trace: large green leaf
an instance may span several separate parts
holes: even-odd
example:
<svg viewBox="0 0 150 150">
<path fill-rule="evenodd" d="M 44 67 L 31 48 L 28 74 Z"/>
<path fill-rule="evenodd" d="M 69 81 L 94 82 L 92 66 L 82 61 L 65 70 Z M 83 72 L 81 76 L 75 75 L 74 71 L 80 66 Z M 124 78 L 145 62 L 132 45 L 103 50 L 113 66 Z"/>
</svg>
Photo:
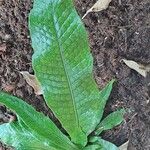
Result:
<svg viewBox="0 0 150 150">
<path fill-rule="evenodd" d="M 48 105 L 53 111 L 56 116 L 60 121 L 64 127 L 71 137 L 72 141 L 78 144 L 82 145 L 86 145 L 87 141 L 87 137 L 95 128 L 100 121 L 102 114 L 100 114 L 104 111 L 100 108 L 104 109 L 104 105 L 106 101 L 102 99 L 96 84 L 93 78 L 92 72 L 93 66 L 93 60 L 90 51 L 87 38 L 87 34 L 83 25 L 73 5 L 72 0 L 34 0 L 33 8 L 30 14 L 29 21 L 29 27 L 31 35 L 33 50 L 34 48 L 33 62 L 33 66 L 35 74 L 41 85 L 42 89 L 44 93 L 44 97 Z"/>
<path fill-rule="evenodd" d="M 37 112 L 34 108 L 27 104 L 23 101 L 22 100 L 15 97 L 2 92 L 0 92 L 0 102 L 8 107 L 12 110 L 16 112 L 19 124 L 15 124 L 13 127 L 14 124 L 8 124 L 0 126 L 0 130 L 3 131 L 4 128 L 4 133 L 2 132 L 1 131 L 0 137 L 6 141 L 8 140 L 8 144 L 10 144 L 9 140 L 10 141 L 15 142 L 20 142 L 18 141 L 22 139 L 18 139 L 23 135 L 25 135 L 28 136 L 23 138 L 28 138 L 30 133 L 32 139 L 33 135 L 36 138 L 41 137 L 43 141 L 51 147 L 53 147 L 59 150 L 74 149 L 76 150 L 77 149 L 75 145 L 73 145 L 67 137 L 60 132 L 60 131 L 50 119 L 42 114 L 42 113 Z M 17 139 L 15 140 L 16 139 L 13 140 L 12 138 L 15 138 L 15 135 Z M 24 132 L 22 134 L 20 131 L 21 130 Z M 13 134 L 12 135 L 10 138 L 9 135 Z M 4 134 L 5 133 L 9 133 L 10 134 Z M 19 129 L 20 126 L 21 129 Z"/>
</svg>

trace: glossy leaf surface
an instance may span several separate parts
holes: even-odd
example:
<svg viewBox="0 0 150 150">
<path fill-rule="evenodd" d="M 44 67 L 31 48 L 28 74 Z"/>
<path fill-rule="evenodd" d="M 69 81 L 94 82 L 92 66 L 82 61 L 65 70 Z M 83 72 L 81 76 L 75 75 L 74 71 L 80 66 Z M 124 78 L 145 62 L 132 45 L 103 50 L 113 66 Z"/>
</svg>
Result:
<svg viewBox="0 0 150 150">
<path fill-rule="evenodd" d="M 34 136 L 36 135 L 32 132 L 28 130 L 22 126 L 17 122 L 13 123 L 9 123 L 1 125 L 0 126 L 0 139 L 5 143 L 10 146 L 14 147 L 15 149 L 16 150 L 28 150 L 26 149 L 35 150 L 48 150 L 46 149 L 57 150 L 46 143 L 48 142 L 45 139 L 45 141 L 38 135 Z"/>
<path fill-rule="evenodd" d="M 100 94 L 92 75 L 93 63 L 92 55 L 91 55 L 87 38 L 87 34 L 83 25 L 74 7 L 72 0 L 35 0 L 33 8 L 30 14 L 29 21 L 29 27 L 31 35 L 33 50 L 34 48 L 33 61 L 33 67 L 37 78 L 41 85 L 44 97 L 48 105 L 52 110 L 56 116 L 60 121 L 62 125 L 69 134 L 73 142 L 80 145 L 85 146 L 87 142 L 87 136 L 93 131 L 100 121 L 106 101 L 110 93 L 112 84 L 108 88 L 106 93 L 102 93 Z"/>
<path fill-rule="evenodd" d="M 75 145 L 72 143 L 70 141 L 67 137 L 60 132 L 60 131 L 50 119 L 42 114 L 42 113 L 37 112 L 34 108 L 27 104 L 23 101 L 13 96 L 11 96 L 5 93 L 0 92 L 0 103 L 5 105 L 11 109 L 12 110 L 16 112 L 18 121 L 16 123 L 12 123 L 6 124 L 0 126 L 0 130 L 4 132 L 0 132 L 0 139 L 4 140 L 5 142 L 9 144 L 12 142 L 13 145 L 17 144 L 21 145 L 22 141 L 26 142 L 21 138 L 27 139 L 31 136 L 31 143 L 32 141 L 36 144 L 38 140 L 41 141 L 45 141 L 41 143 L 48 145 L 54 149 L 55 148 L 59 150 L 72 149 L 77 149 Z"/>
</svg>

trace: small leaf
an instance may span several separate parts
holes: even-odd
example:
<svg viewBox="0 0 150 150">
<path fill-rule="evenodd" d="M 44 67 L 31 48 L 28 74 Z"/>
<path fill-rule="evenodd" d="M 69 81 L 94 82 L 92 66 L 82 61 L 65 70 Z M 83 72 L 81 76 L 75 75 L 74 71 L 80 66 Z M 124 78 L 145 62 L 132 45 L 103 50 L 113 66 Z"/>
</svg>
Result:
<svg viewBox="0 0 150 150">
<path fill-rule="evenodd" d="M 123 109 L 116 111 L 110 114 L 100 122 L 100 123 L 97 127 L 95 133 L 95 135 L 98 135 L 103 131 L 111 129 L 116 126 L 118 125 L 124 120 L 123 117 L 125 113 L 125 110 Z"/>
<path fill-rule="evenodd" d="M 122 60 L 127 66 L 136 71 L 144 77 L 146 77 L 148 72 L 150 72 L 150 65 L 145 66 L 134 61 L 130 60 L 122 59 Z"/>
<path fill-rule="evenodd" d="M 40 85 L 35 75 L 28 74 L 30 73 L 26 71 L 22 71 L 19 73 L 21 73 L 28 84 L 33 88 L 36 95 L 42 95 L 43 93 Z"/>
<path fill-rule="evenodd" d="M 99 109 L 100 111 L 100 115 L 99 120 L 101 120 L 103 115 L 104 109 L 107 101 L 111 93 L 113 85 L 115 81 L 116 80 L 111 80 L 100 92 L 100 100 L 101 98 L 100 103 Z"/>
<path fill-rule="evenodd" d="M 127 150 L 128 148 L 129 141 L 127 141 L 127 142 L 120 146 L 119 149 L 120 150 Z"/>
<path fill-rule="evenodd" d="M 82 18 L 82 19 L 86 17 L 88 13 L 93 12 L 98 12 L 103 10 L 108 8 L 107 7 L 109 6 L 109 3 L 113 0 L 98 0 L 85 14 Z"/>
<path fill-rule="evenodd" d="M 112 143 L 102 139 L 99 137 L 91 137 L 89 142 L 93 143 L 95 145 L 100 145 L 101 147 L 100 146 L 99 150 L 119 150 L 119 148 L 117 146 Z M 97 149 L 93 149 L 93 150 L 97 150 Z"/>
</svg>

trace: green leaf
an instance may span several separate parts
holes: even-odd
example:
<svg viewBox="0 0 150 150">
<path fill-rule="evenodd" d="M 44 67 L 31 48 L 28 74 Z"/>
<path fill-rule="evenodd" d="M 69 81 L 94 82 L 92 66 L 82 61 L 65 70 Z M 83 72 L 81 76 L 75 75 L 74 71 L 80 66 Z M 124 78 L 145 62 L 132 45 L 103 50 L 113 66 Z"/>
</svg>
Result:
<svg viewBox="0 0 150 150">
<path fill-rule="evenodd" d="M 125 110 L 123 109 L 116 111 L 110 114 L 100 122 L 100 123 L 97 127 L 95 133 L 95 135 L 98 135 L 103 131 L 111 129 L 116 126 L 120 124 L 122 121 L 123 123 L 124 118 L 123 117 L 125 113 Z"/>
<path fill-rule="evenodd" d="M 28 130 L 19 124 L 19 122 L 15 122 L 13 123 L 9 123 L 1 125 L 0 126 L 0 139 L 5 143 L 10 146 L 12 146 L 17 150 L 28 150 L 26 149 L 35 150 L 46 150 L 50 149 L 53 150 L 57 150 L 46 143 L 49 141 L 45 140 L 44 142 L 44 139 L 38 135 L 37 134 L 35 138 L 35 134 L 31 131 Z"/>
<path fill-rule="evenodd" d="M 69 134 L 73 142 L 81 145 L 85 146 L 87 142 L 87 136 L 93 131 L 100 121 L 101 116 L 102 116 L 101 112 L 103 112 L 105 102 L 111 89 L 106 89 L 108 92 L 106 97 L 104 91 L 100 94 L 96 84 L 93 78 L 92 72 L 93 68 L 93 59 L 90 50 L 87 38 L 87 34 L 85 28 L 74 7 L 72 0 L 34 0 L 34 5 L 29 18 L 29 25 L 34 53 L 32 58 L 33 62 L 33 67 L 37 78 L 41 85 L 44 97 L 48 105 L 52 110 L 56 116 L 60 121 L 62 125 Z"/>
<path fill-rule="evenodd" d="M 101 147 L 97 149 L 97 148 L 94 150 L 119 150 L 119 148 L 112 143 L 109 142 L 100 138 L 101 137 L 92 137 L 89 142 L 93 143 L 93 145 L 98 145 Z"/>
<path fill-rule="evenodd" d="M 82 149 L 85 150 L 101 150 L 102 146 L 101 148 L 101 145 L 96 144 L 90 145 L 89 145 Z"/>
<path fill-rule="evenodd" d="M 49 118 L 38 112 L 32 107 L 20 99 L 2 92 L 0 92 L 0 102 L 8 107 L 12 110 L 16 112 L 18 121 L 19 123 L 15 129 L 19 129 L 17 128 L 20 124 L 20 127 L 25 126 L 29 129 L 34 133 L 40 136 L 45 140 L 47 141 L 47 144 L 50 144 L 48 145 L 57 149 L 64 150 L 67 148 L 68 149 L 79 149 L 74 145 L 73 145 L 67 137 L 61 133 L 61 132 L 56 126 Z M 7 130 L 3 132 L 9 132 L 11 131 L 13 133 L 9 133 L 18 136 L 16 131 L 13 132 L 14 127 L 12 130 L 12 125 L 10 124 L 11 125 L 0 126 L 0 130 L 2 127 Z M 0 138 L 5 137 L 3 133 L 2 135 L 1 133 Z M 9 136 L 5 135 L 8 136 L 5 138 L 9 140 Z M 18 142 L 16 139 L 15 142 Z M 36 137 L 36 135 L 35 134 L 35 139 Z M 22 130 L 24 130 L 23 128 Z M 31 134 L 32 136 L 32 133 Z M 20 135 L 19 136 L 20 138 Z"/>
<path fill-rule="evenodd" d="M 102 90 L 100 93 L 101 100 L 100 103 L 100 108 L 99 106 L 100 112 L 100 118 L 99 119 L 101 120 L 103 115 L 104 109 L 106 105 L 106 103 L 111 93 L 113 85 L 115 81 L 116 80 L 111 80 Z"/>
</svg>

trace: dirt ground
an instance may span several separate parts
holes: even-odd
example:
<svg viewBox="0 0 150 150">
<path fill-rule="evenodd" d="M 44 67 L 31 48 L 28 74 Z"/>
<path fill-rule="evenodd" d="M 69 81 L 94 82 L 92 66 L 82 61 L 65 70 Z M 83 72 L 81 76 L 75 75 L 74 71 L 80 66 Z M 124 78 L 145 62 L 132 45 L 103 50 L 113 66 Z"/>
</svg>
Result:
<svg viewBox="0 0 150 150">
<path fill-rule="evenodd" d="M 97 13 L 89 13 L 83 21 L 89 34 L 89 38 L 91 49 L 94 59 L 94 74 L 96 81 L 100 88 L 105 86 L 108 81 L 113 78 L 117 80 L 105 111 L 105 115 L 119 108 L 126 108 L 130 110 L 125 117 L 124 123 L 110 131 L 103 133 L 103 138 L 114 143 L 118 146 L 129 140 L 129 146 L 128 150 L 150 150 L 150 102 L 149 104 L 150 96 L 150 91 L 148 84 L 150 81 L 150 77 L 145 78 L 129 68 L 120 60 L 124 58 L 133 60 L 145 64 L 150 64 L 150 0 L 112 0 L 108 9 Z M 35 96 L 32 88 L 28 85 L 18 71 L 28 71 L 33 74 L 33 71 L 31 65 L 31 58 L 33 51 L 31 47 L 30 38 L 27 24 L 28 18 L 28 14 L 32 6 L 31 0 L 0 0 L 0 90 L 4 90 L 24 99 L 28 103 L 33 105 L 38 111 L 41 111 L 53 118 L 54 118 L 52 114 L 43 101 L 42 96 Z M 86 11 L 97 1 L 95 0 L 75 0 L 75 4 L 79 14 L 82 17 Z M 0 122 L 7 122 L 9 119 L 5 112 L 10 113 L 4 106 L 0 106 Z M 0 149 L 5 149 L 4 147 L 0 147 Z"/>
</svg>

